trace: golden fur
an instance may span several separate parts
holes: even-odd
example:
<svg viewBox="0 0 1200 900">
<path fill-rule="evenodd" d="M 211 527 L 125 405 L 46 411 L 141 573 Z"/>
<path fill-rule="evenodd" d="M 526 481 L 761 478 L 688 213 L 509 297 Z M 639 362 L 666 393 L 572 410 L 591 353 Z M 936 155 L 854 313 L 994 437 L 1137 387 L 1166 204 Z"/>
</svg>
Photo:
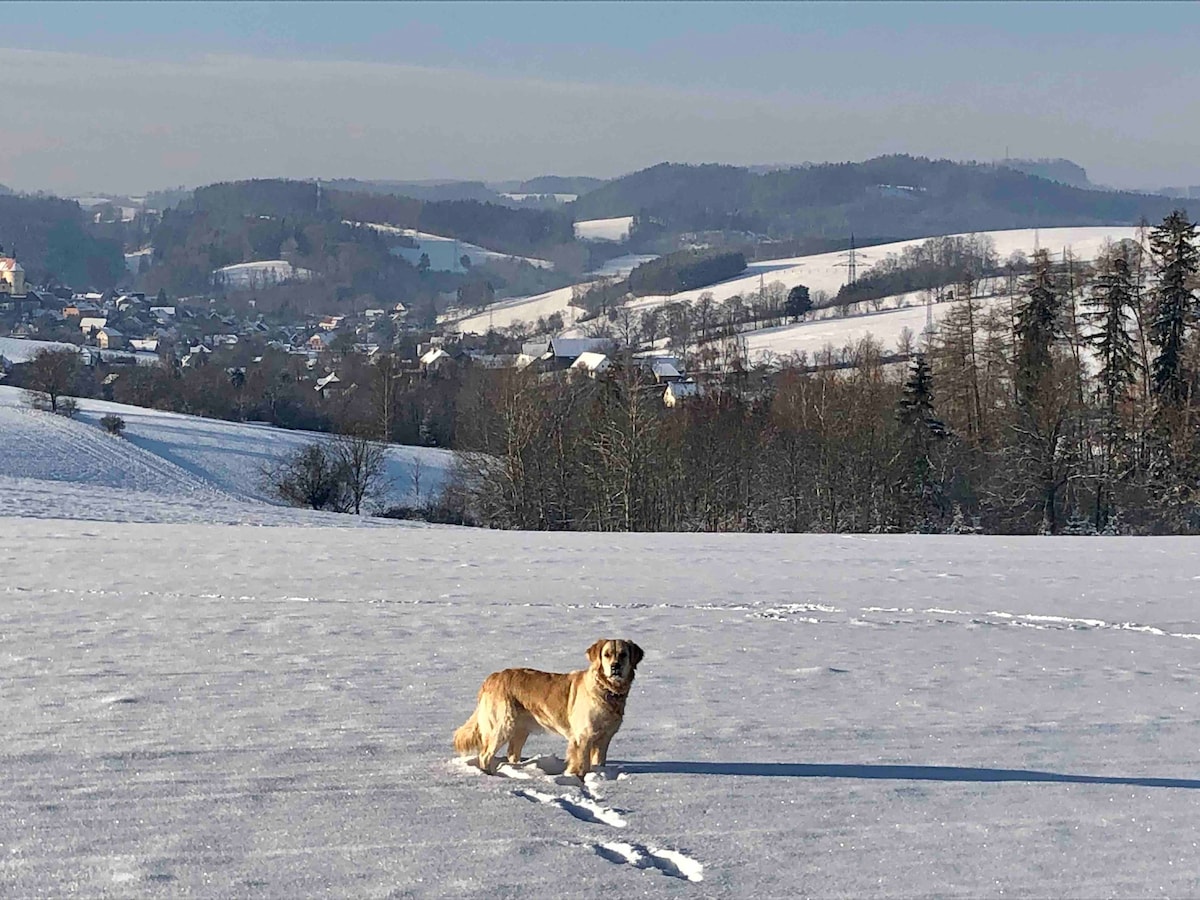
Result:
<svg viewBox="0 0 1200 900">
<path fill-rule="evenodd" d="M 543 730 L 556 733 L 568 739 L 566 773 L 583 778 L 593 767 L 606 765 L 609 743 L 622 724 L 625 704 L 637 666 L 645 653 L 632 641 L 600 639 L 587 649 L 589 668 L 565 673 L 552 673 L 517 667 L 490 674 L 483 682 L 474 713 L 454 734 L 454 747 L 462 757 L 478 751 L 479 768 L 490 774 L 495 774 L 497 750 L 507 742 L 509 763 L 518 763 L 523 746 L 531 731 Z"/>
</svg>

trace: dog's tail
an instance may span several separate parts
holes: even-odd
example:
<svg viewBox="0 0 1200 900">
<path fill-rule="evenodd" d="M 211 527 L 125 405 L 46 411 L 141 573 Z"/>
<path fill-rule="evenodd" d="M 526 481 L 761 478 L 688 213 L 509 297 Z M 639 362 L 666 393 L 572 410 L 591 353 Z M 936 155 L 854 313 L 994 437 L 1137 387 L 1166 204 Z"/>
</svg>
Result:
<svg viewBox="0 0 1200 900">
<path fill-rule="evenodd" d="M 476 710 L 464 724 L 455 731 L 453 741 L 456 752 L 461 756 L 465 756 L 482 749 L 483 743 L 478 721 L 478 711 Z"/>
</svg>

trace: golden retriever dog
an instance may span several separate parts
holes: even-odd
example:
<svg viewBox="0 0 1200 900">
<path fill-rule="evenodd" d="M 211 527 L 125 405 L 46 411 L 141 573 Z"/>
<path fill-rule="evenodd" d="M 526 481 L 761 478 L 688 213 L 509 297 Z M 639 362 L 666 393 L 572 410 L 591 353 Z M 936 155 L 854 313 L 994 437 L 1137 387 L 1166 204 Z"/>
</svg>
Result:
<svg viewBox="0 0 1200 900">
<path fill-rule="evenodd" d="M 508 744 L 507 759 L 518 764 L 524 743 L 531 732 L 539 730 L 556 733 L 568 739 L 566 773 L 582 778 L 594 767 L 606 765 L 609 744 L 622 723 L 627 697 L 644 650 L 629 640 L 600 639 L 587 649 L 589 668 L 565 673 L 551 673 L 525 668 L 512 668 L 490 674 L 483 682 L 474 713 L 454 734 L 454 747 L 461 757 L 477 751 L 479 767 L 490 775 L 496 772 L 495 756 L 502 745 Z"/>
</svg>

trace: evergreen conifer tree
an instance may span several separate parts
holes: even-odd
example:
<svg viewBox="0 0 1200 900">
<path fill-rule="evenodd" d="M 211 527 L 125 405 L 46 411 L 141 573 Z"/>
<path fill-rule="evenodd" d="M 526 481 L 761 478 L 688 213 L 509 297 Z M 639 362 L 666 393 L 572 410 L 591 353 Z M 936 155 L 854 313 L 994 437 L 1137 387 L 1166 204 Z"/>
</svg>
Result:
<svg viewBox="0 0 1200 900">
<path fill-rule="evenodd" d="M 1031 263 L 1031 274 L 1026 286 L 1027 299 L 1017 312 L 1016 331 L 1017 335 L 1016 382 L 1019 402 L 1026 404 L 1036 403 L 1044 381 L 1052 366 L 1052 346 L 1061 333 L 1060 312 L 1060 299 L 1054 280 L 1049 254 L 1044 249 L 1036 252 Z"/>
<path fill-rule="evenodd" d="M 915 521 L 918 531 L 937 531 L 945 506 L 942 485 L 936 476 L 935 445 L 948 436 L 947 427 L 934 414 L 933 373 L 924 354 L 917 354 L 913 359 L 910 374 L 896 407 L 896 418 L 902 428 L 903 438 L 900 451 L 892 461 L 898 468 L 899 495 L 905 500 L 905 517 Z"/>
<path fill-rule="evenodd" d="M 1098 262 L 1098 272 L 1088 299 L 1086 318 L 1094 330 L 1088 336 L 1100 365 L 1097 375 L 1097 392 L 1101 407 L 1102 435 L 1097 471 L 1094 524 L 1096 531 L 1104 529 L 1109 519 L 1113 483 L 1120 465 L 1123 447 L 1128 443 L 1119 408 L 1128 400 L 1131 387 L 1136 383 L 1139 364 L 1131 327 L 1134 315 L 1135 292 L 1134 275 L 1128 247 L 1117 247 L 1102 255 Z"/>
<path fill-rule="evenodd" d="M 1200 267 L 1200 256 L 1196 244 L 1196 226 L 1189 221 L 1184 211 L 1176 210 L 1149 234 L 1157 281 L 1154 293 L 1156 304 L 1155 314 L 1152 320 L 1150 337 L 1157 353 L 1152 363 L 1151 388 L 1160 409 L 1183 407 L 1187 396 L 1187 376 L 1184 370 L 1184 346 L 1186 331 L 1194 316 L 1196 301 L 1191 282 Z"/>
</svg>

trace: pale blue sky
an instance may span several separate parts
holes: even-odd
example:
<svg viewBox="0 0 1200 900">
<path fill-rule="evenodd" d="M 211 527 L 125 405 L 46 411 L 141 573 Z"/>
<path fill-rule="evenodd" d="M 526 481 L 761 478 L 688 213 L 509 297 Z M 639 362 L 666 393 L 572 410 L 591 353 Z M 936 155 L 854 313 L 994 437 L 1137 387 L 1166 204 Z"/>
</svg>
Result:
<svg viewBox="0 0 1200 900">
<path fill-rule="evenodd" d="M 772 3 L 477 4 L 291 3 L 50 4 L 6 3 L 0 11 L 0 92 L 13 127 L 0 128 L 0 181 L 21 189 L 133 191 L 241 177 L 506 178 L 548 173 L 614 175 L 660 161 L 788 162 L 860 159 L 888 151 L 984 160 L 1004 155 L 1067 156 L 1086 166 L 1094 180 L 1127 187 L 1200 183 L 1200 4 Z"/>
</svg>

